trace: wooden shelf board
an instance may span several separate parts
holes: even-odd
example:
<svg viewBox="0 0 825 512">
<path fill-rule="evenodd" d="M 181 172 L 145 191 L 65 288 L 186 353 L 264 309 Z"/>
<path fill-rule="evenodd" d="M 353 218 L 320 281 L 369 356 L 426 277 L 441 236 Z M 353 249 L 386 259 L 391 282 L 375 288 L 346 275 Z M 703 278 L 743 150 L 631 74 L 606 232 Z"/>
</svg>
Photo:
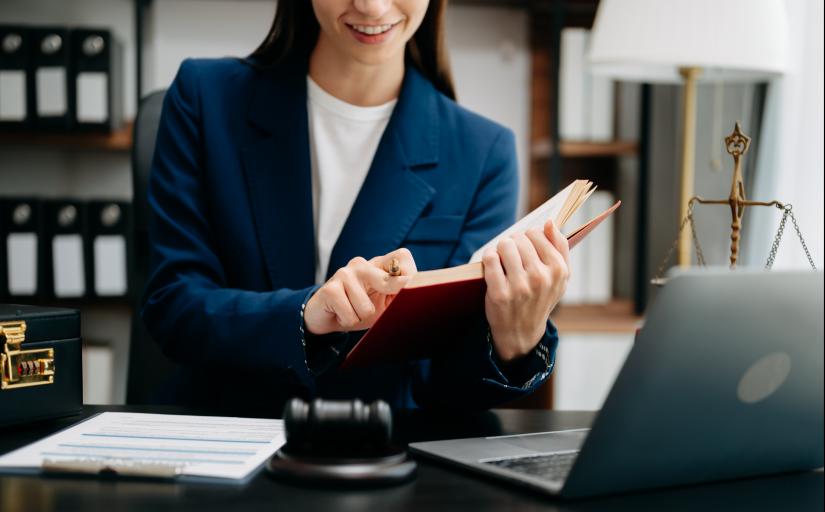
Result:
<svg viewBox="0 0 825 512">
<path fill-rule="evenodd" d="M 635 313 L 632 301 L 623 299 L 615 299 L 607 304 L 559 305 L 550 316 L 560 332 L 617 333 L 634 333 L 641 325 L 643 318 Z"/>
<path fill-rule="evenodd" d="M 605 157 L 634 155 L 638 153 L 638 145 L 636 141 L 618 140 L 606 142 L 572 141 L 564 141 L 560 142 L 559 148 L 561 156 L 567 158 Z M 552 145 L 550 140 L 545 139 L 536 142 L 532 145 L 531 152 L 531 156 L 536 159 L 545 158 L 549 158 L 552 154 Z"/>
<path fill-rule="evenodd" d="M 131 308 L 132 300 L 129 296 L 118 296 L 116 297 L 93 297 L 71 298 L 58 298 L 16 297 L 11 299 L 7 298 L 5 302 L 33 305 L 38 306 L 77 309 L 83 309 L 88 307 L 111 308 Z"/>
<path fill-rule="evenodd" d="M 95 150 L 111 152 L 130 152 L 132 147 L 133 122 L 127 122 L 119 129 L 111 133 L 83 133 L 74 131 L 66 132 L 40 132 L 28 131 L 0 133 L 0 146 L 53 147 L 75 150 Z"/>
</svg>

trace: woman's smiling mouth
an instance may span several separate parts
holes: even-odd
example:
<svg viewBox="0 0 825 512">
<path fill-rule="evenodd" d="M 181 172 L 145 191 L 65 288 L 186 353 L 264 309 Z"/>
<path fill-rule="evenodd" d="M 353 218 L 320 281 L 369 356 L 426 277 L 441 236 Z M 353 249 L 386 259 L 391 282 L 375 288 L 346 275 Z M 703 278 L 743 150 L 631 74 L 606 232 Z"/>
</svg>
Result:
<svg viewBox="0 0 825 512">
<path fill-rule="evenodd" d="M 385 41 L 393 30 L 402 21 L 400 20 L 396 22 L 387 24 L 369 25 L 355 24 L 345 23 L 347 27 L 351 30 L 356 39 L 363 43 L 373 44 Z"/>
</svg>

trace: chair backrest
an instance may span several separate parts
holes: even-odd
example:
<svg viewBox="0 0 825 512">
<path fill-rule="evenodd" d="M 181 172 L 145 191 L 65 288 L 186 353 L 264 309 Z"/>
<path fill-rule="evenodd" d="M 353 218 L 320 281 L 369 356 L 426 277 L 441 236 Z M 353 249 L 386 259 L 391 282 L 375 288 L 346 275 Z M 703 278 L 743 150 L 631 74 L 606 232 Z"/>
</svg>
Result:
<svg viewBox="0 0 825 512">
<path fill-rule="evenodd" d="M 159 347 L 150 337 L 139 314 L 140 302 L 148 272 L 149 255 L 147 190 L 154 153 L 156 138 L 165 94 L 165 90 L 152 93 L 144 97 L 140 104 L 134 127 L 132 154 L 133 209 L 133 299 L 133 310 L 127 383 L 127 404 L 144 404 L 156 402 L 157 388 L 173 373 L 174 365 L 163 354 Z"/>
</svg>

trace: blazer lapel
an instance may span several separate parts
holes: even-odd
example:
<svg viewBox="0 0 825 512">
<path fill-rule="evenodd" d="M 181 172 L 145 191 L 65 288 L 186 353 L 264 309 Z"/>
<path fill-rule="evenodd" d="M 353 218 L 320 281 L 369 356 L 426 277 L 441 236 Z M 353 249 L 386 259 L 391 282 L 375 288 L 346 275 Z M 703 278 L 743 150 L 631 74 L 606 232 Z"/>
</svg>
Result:
<svg viewBox="0 0 825 512">
<path fill-rule="evenodd" d="M 250 122 L 262 131 L 253 133 L 251 141 L 243 150 L 244 167 L 252 210 L 257 232 L 273 288 L 302 288 L 314 284 L 315 253 L 308 126 L 306 104 L 306 70 L 298 66 L 277 72 L 271 70 L 263 71 L 254 91 L 247 117 Z"/>
<path fill-rule="evenodd" d="M 436 191 L 414 171 L 418 168 L 438 163 L 439 124 L 436 103 L 437 93 L 433 86 L 410 65 L 408 65 L 399 100 L 380 142 L 368 174 L 331 254 L 327 278 L 355 256 L 370 258 L 397 249 Z"/>
</svg>

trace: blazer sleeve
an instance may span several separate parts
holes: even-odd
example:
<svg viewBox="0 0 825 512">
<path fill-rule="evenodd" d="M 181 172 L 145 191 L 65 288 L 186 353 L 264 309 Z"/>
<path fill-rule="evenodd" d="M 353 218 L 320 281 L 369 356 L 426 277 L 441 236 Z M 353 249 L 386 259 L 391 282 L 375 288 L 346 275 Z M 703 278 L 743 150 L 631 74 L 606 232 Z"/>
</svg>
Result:
<svg viewBox="0 0 825 512">
<path fill-rule="evenodd" d="M 142 317 L 150 333 L 172 360 L 188 365 L 218 366 L 231 373 L 232 369 L 270 372 L 273 378 L 297 394 L 314 393 L 314 381 L 307 366 L 303 337 L 303 306 L 316 287 L 260 292 L 228 288 L 226 272 L 217 254 L 215 236 L 209 222 L 208 207 L 202 176 L 204 169 L 201 107 L 196 63 L 188 61 L 183 64 L 165 97 L 149 184 L 148 197 L 149 204 L 150 272 L 142 303 Z"/>
<path fill-rule="evenodd" d="M 545 382 L 553 369 L 558 338 L 555 326 L 548 318 L 545 334 L 531 353 L 505 367 L 494 353 L 490 331 L 485 318 L 476 324 L 467 326 L 467 335 L 457 342 L 456 349 L 445 355 L 418 363 L 415 370 L 412 390 L 415 401 L 421 406 L 480 408 L 488 408 L 529 394 Z M 461 237 L 451 258 L 450 266 L 466 263 L 474 251 L 515 222 L 518 193 L 518 171 L 514 135 L 510 130 L 502 129 L 492 145 L 485 163 L 482 178 L 463 227 Z"/>
</svg>

